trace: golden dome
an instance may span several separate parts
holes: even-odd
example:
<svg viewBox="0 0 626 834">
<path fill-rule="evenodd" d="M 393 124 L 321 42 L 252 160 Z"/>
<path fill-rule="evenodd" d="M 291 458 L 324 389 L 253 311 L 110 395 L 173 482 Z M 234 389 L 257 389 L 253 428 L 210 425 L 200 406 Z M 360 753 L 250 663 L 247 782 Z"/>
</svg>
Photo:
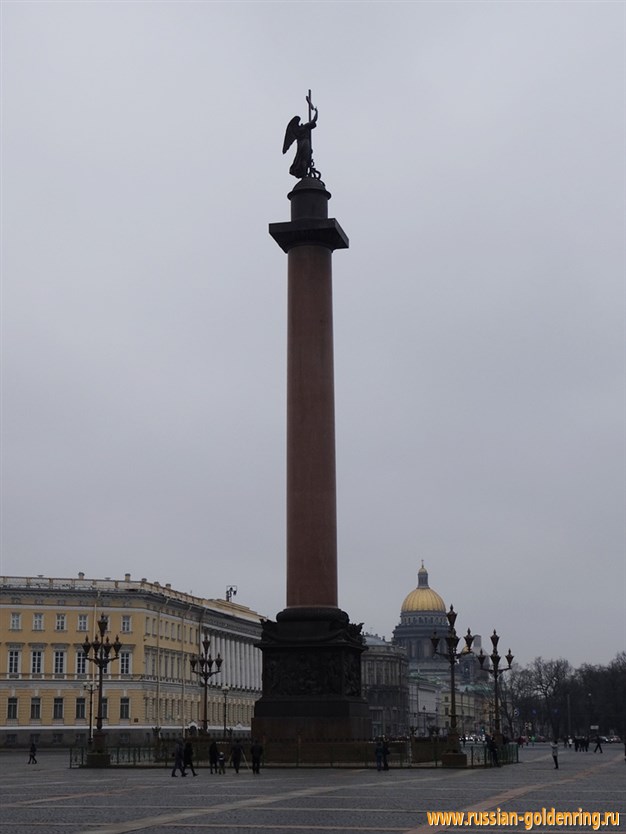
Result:
<svg viewBox="0 0 626 834">
<path fill-rule="evenodd" d="M 414 612 L 439 612 L 446 613 L 446 607 L 442 597 L 428 586 L 428 573 L 423 565 L 418 572 L 418 587 L 408 594 L 402 605 L 401 613 Z"/>
</svg>

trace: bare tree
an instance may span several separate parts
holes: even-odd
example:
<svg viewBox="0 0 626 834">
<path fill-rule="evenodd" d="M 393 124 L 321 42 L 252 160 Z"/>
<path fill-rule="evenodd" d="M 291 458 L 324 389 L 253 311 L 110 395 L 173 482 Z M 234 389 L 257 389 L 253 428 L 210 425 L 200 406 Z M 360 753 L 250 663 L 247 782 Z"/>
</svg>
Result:
<svg viewBox="0 0 626 834">
<path fill-rule="evenodd" d="M 540 704 L 543 708 L 542 721 L 544 727 L 549 729 L 553 738 L 558 738 L 566 727 L 567 705 L 567 696 L 571 688 L 573 671 L 569 661 L 562 658 L 555 660 L 545 660 L 538 656 L 530 665 L 529 674 L 531 685 L 535 693 L 539 696 Z"/>
</svg>

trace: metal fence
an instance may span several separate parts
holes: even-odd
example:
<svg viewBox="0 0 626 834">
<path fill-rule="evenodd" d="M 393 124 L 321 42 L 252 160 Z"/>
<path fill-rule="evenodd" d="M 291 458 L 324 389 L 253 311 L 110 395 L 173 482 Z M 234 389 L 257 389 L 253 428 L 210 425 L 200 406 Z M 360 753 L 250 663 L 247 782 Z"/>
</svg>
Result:
<svg viewBox="0 0 626 834">
<path fill-rule="evenodd" d="M 264 750 L 263 765 L 270 767 L 375 768 L 374 744 L 370 742 L 348 744 L 311 742 L 299 743 L 294 741 L 290 744 L 283 742 L 279 744 L 267 743 Z M 128 745 L 107 747 L 111 766 L 116 767 L 167 768 L 173 765 L 173 750 L 169 744 L 161 743 L 160 745 L 140 746 Z M 445 740 L 436 738 L 429 747 L 429 756 L 424 749 L 418 757 L 408 742 L 390 742 L 389 767 L 393 769 L 401 768 L 442 766 L 441 757 L 446 749 Z M 497 763 L 485 744 L 472 744 L 463 749 L 467 759 L 467 766 L 471 768 L 484 768 L 519 763 L 519 748 L 515 742 L 499 747 Z M 70 768 L 87 767 L 87 756 L 90 750 L 83 746 L 70 747 Z M 194 763 L 199 767 L 208 766 L 208 744 L 194 744 Z M 227 763 L 230 757 L 230 744 L 220 742 L 217 748 L 224 751 Z M 247 755 L 244 751 L 243 763 L 244 770 L 248 765 Z"/>
</svg>

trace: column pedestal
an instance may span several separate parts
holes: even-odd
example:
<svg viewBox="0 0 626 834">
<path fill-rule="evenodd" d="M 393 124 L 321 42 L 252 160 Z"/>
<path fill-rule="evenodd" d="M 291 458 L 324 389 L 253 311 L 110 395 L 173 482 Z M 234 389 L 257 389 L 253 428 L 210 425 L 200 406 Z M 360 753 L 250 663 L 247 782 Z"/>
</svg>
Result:
<svg viewBox="0 0 626 834">
<path fill-rule="evenodd" d="M 367 739 L 372 735 L 369 708 L 361 693 L 361 654 L 364 649 L 360 625 L 350 624 L 348 615 L 339 609 L 327 608 L 285 609 L 277 615 L 276 622 L 264 621 L 260 647 L 263 653 L 263 696 L 256 703 L 252 729 L 255 737 L 278 740 L 298 738 L 321 740 L 344 740 Z"/>
</svg>

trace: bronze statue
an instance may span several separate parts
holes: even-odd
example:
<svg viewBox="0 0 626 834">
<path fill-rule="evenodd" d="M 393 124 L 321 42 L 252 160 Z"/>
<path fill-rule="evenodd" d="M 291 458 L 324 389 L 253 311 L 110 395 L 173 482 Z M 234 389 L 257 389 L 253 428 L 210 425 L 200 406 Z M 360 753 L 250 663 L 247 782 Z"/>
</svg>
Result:
<svg viewBox="0 0 626 834">
<path fill-rule="evenodd" d="M 318 109 L 312 105 L 311 96 L 310 89 L 306 98 L 309 108 L 309 122 L 301 125 L 300 117 L 294 116 L 287 125 L 283 147 L 283 154 L 285 154 L 295 140 L 297 144 L 296 156 L 289 170 L 290 174 L 299 179 L 307 177 L 312 177 L 319 179 L 321 174 L 314 168 L 311 132 L 316 126 L 318 115 Z"/>
</svg>

